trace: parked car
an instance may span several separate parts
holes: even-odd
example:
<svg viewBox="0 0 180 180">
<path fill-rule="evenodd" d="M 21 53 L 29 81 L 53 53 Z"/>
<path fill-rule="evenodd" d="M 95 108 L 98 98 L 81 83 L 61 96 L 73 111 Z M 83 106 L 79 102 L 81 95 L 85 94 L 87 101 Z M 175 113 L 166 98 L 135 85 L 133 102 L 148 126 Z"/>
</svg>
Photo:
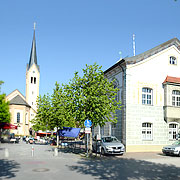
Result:
<svg viewBox="0 0 180 180">
<path fill-rule="evenodd" d="M 180 141 L 176 141 L 171 145 L 163 147 L 162 152 L 164 153 L 162 154 L 169 155 L 176 155 L 180 156 Z"/>
<path fill-rule="evenodd" d="M 34 144 L 48 144 L 48 141 L 46 139 L 40 138 L 39 139 L 35 139 Z"/>
<path fill-rule="evenodd" d="M 30 145 L 31 144 L 34 144 L 34 138 L 30 137 L 28 141 Z"/>
<path fill-rule="evenodd" d="M 123 155 L 125 150 L 125 148 L 123 144 L 114 136 L 104 136 L 99 140 L 98 141 L 95 137 L 93 140 L 93 143 L 92 148 L 94 152 L 98 152 L 102 154 L 102 155 L 109 154 L 116 154 Z"/>
</svg>

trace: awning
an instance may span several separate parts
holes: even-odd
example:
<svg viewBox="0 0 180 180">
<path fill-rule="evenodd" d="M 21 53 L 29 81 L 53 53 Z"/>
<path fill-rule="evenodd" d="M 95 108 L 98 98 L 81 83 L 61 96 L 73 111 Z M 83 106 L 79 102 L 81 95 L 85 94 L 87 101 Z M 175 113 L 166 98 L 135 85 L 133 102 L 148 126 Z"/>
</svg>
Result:
<svg viewBox="0 0 180 180">
<path fill-rule="evenodd" d="M 75 137 L 76 138 L 78 136 L 81 129 L 82 128 L 73 128 L 69 127 L 65 127 L 61 130 L 59 130 L 59 136 L 64 137 Z"/>
<path fill-rule="evenodd" d="M 3 122 L 1 123 L 0 124 L 0 128 L 3 129 L 15 129 L 19 128 L 15 125 L 8 123 Z"/>
</svg>

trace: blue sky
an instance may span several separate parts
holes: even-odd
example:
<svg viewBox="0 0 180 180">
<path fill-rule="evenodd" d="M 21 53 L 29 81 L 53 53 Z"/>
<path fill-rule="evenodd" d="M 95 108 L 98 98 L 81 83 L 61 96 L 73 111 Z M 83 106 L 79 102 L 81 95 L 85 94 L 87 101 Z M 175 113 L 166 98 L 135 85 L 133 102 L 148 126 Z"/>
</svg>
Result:
<svg viewBox="0 0 180 180">
<path fill-rule="evenodd" d="M 0 79 L 5 82 L 2 86 L 2 92 L 8 94 L 17 89 L 25 96 L 25 81 L 26 65 L 29 61 L 31 47 L 33 35 L 33 23 L 36 22 L 36 42 L 38 63 L 40 66 L 40 94 L 50 93 L 51 94 L 56 81 L 60 83 L 68 83 L 74 76 L 75 71 L 81 72 L 82 68 L 84 68 L 86 64 L 90 65 L 96 63 L 102 66 L 102 70 L 105 70 L 117 62 L 120 57 L 119 52 L 122 51 L 122 57 L 133 56 L 132 39 L 133 33 L 135 33 L 136 38 L 136 54 L 139 54 L 154 47 L 175 37 L 180 38 L 180 0 L 176 2 L 173 0 L 31 0 L 27 1 L 23 0 L 0 0 Z"/>
</svg>

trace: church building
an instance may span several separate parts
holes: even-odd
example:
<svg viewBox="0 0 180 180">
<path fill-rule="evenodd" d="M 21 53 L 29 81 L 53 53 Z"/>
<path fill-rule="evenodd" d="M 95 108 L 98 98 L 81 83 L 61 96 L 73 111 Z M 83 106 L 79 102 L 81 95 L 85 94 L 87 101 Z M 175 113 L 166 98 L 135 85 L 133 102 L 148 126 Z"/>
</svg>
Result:
<svg viewBox="0 0 180 180">
<path fill-rule="evenodd" d="M 23 95 L 19 90 L 15 90 L 6 97 L 6 100 L 9 101 L 10 110 L 11 116 L 11 124 L 18 126 L 17 130 L 11 130 L 11 133 L 15 133 L 17 135 L 24 135 L 24 136 L 33 134 L 32 133 L 32 126 L 30 121 L 35 117 L 37 109 L 36 105 L 37 105 L 36 101 L 38 96 L 39 96 L 39 91 L 40 73 L 40 69 L 38 64 L 37 63 L 36 45 L 35 34 L 35 27 L 34 30 L 32 45 L 29 62 L 27 65 L 26 70 L 26 96 Z"/>
</svg>

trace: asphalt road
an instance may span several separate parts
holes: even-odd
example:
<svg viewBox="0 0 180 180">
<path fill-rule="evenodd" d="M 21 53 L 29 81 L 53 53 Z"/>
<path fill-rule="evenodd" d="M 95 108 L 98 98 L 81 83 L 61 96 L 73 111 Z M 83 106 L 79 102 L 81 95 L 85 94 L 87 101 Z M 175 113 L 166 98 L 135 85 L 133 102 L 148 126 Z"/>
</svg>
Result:
<svg viewBox="0 0 180 180">
<path fill-rule="evenodd" d="M 10 179 L 17 180 L 40 180 L 63 179 L 68 180 L 83 179 L 87 180 L 98 179 L 123 180 L 180 180 L 180 157 L 163 156 L 161 153 L 127 153 L 122 156 L 113 156 L 86 158 L 79 154 L 75 154 L 71 152 L 59 152 L 58 156 L 54 156 L 54 148 L 48 145 L 33 145 L 34 153 L 32 158 L 32 145 L 22 142 L 18 144 L 0 144 L 0 180 Z"/>
</svg>

